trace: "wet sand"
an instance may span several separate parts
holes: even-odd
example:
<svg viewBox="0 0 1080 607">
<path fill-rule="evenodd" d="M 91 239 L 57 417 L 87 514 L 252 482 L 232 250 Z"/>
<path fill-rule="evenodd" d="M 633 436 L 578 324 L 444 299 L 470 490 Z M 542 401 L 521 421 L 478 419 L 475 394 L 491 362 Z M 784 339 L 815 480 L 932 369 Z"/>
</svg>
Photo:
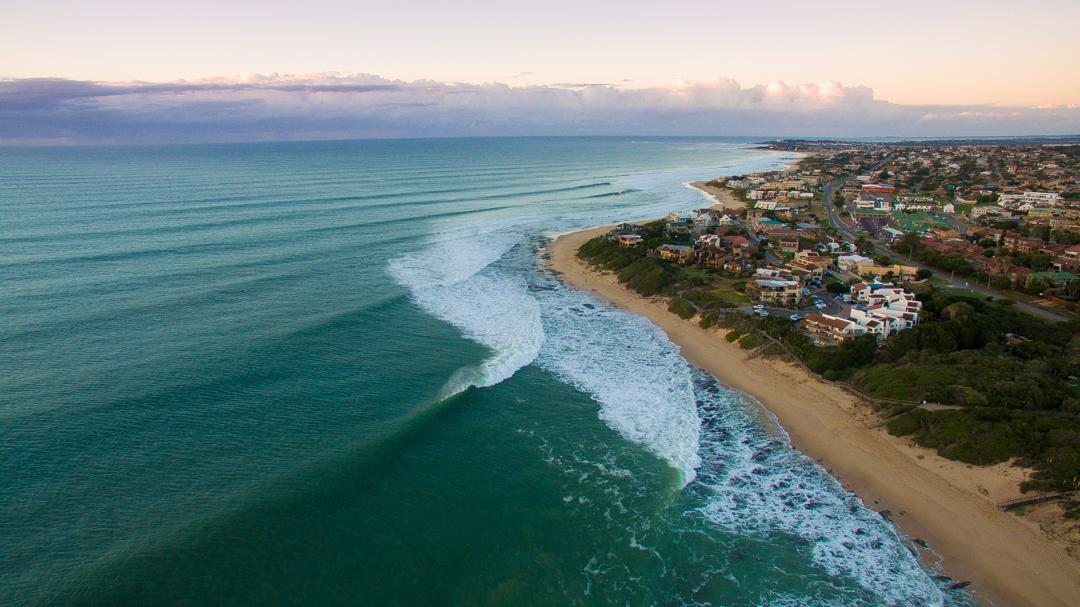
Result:
<svg viewBox="0 0 1080 607">
<path fill-rule="evenodd" d="M 923 557 L 932 564 L 942 559 L 943 574 L 972 583 L 970 589 L 981 603 L 999 606 L 1080 606 L 1080 562 L 1067 555 L 1063 547 L 1047 539 L 1034 524 L 998 509 L 996 503 L 1019 496 L 1018 485 L 1028 471 L 1006 465 L 975 467 L 945 459 L 867 424 L 872 415 L 868 408 L 841 388 L 817 380 L 795 365 L 768 358 L 747 359 L 747 352 L 723 339 L 724 330 L 699 328 L 695 319 L 684 320 L 669 311 L 664 298 L 645 298 L 620 285 L 613 274 L 595 270 L 576 257 L 576 251 L 584 242 L 609 230 L 605 227 L 562 235 L 549 246 L 549 265 L 567 284 L 592 293 L 618 307 L 648 318 L 678 344 L 689 362 L 709 372 L 725 384 L 755 398 L 777 418 L 796 448 L 818 461 L 872 509 L 891 512 L 891 518 L 906 536 L 922 539 L 930 545 Z"/>
</svg>

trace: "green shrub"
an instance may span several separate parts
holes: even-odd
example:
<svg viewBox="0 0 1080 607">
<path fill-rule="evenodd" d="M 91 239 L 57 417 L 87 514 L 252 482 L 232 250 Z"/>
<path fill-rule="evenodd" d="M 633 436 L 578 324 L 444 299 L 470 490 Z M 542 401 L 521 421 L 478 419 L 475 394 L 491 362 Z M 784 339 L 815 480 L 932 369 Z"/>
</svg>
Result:
<svg viewBox="0 0 1080 607">
<path fill-rule="evenodd" d="M 738 343 L 742 349 L 751 350 L 758 347 L 764 343 L 764 339 L 758 335 L 752 333 L 746 335 L 739 339 Z"/>
<path fill-rule="evenodd" d="M 674 313 L 682 319 L 689 319 L 695 315 L 696 311 L 692 304 L 682 297 L 672 297 L 668 306 L 668 310 Z"/>
<path fill-rule="evenodd" d="M 831 293 L 838 294 L 842 294 L 847 293 L 851 290 L 846 284 L 838 280 L 830 280 L 826 286 L 827 291 Z"/>
<path fill-rule="evenodd" d="M 890 433 L 897 436 L 906 436 L 912 434 L 917 431 L 920 427 L 919 419 L 916 414 L 908 413 L 895 418 L 888 423 L 887 427 Z"/>
<path fill-rule="evenodd" d="M 714 311 L 704 315 L 702 317 L 699 321 L 699 326 L 704 329 L 708 329 L 712 327 L 717 323 L 719 316 L 719 312 Z"/>
<path fill-rule="evenodd" d="M 828 379 L 847 379 L 870 395 L 907 401 L 960 405 L 959 409 L 931 411 L 916 408 L 889 421 L 888 430 L 955 460 L 980 465 L 1018 459 L 1019 464 L 1034 468 L 1021 490 L 1064 491 L 1080 489 L 1080 355 L 1080 319 L 1057 324 L 1023 313 L 1008 301 L 986 301 L 981 295 L 936 288 L 927 282 L 912 287 L 923 304 L 922 323 L 889 338 L 879 347 L 874 336 L 865 336 L 837 346 L 817 347 L 787 319 L 720 317 L 722 310 L 731 306 L 730 294 L 711 290 L 714 272 L 666 263 L 646 255 L 646 247 L 624 248 L 601 237 L 585 243 L 577 254 L 593 265 L 615 272 L 621 282 L 642 295 L 671 295 L 669 309 L 683 318 L 692 318 L 696 309 L 701 311 L 700 326 L 733 328 L 724 339 L 750 351 L 766 341 L 756 333 L 745 332 L 746 323 L 787 345 L 812 370 Z M 961 274 L 974 272 L 965 258 L 938 258 L 929 250 L 919 254 L 932 264 Z M 663 242 L 663 223 L 652 223 L 642 231 L 647 241 Z M 828 288 L 835 293 L 848 290 L 845 284 L 827 277 Z M 1079 501 L 1070 512 L 1080 517 Z M 745 290 L 745 283 L 735 283 L 736 292 Z"/>
</svg>

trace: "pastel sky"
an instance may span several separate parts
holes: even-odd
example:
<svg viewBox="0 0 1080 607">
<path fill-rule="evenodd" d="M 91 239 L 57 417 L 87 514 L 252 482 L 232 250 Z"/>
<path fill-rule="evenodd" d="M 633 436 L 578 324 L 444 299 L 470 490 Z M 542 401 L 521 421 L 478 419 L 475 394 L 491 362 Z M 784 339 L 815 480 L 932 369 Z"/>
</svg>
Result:
<svg viewBox="0 0 1080 607">
<path fill-rule="evenodd" d="M 1080 4 L 1077 0 L 852 2 L 584 1 L 345 2 L 340 0 L 150 3 L 127 0 L 38 0 L 7 5 L 0 28 L 0 143 L 139 142 L 187 138 L 214 140 L 480 134 L 925 135 L 1080 134 Z"/>
</svg>

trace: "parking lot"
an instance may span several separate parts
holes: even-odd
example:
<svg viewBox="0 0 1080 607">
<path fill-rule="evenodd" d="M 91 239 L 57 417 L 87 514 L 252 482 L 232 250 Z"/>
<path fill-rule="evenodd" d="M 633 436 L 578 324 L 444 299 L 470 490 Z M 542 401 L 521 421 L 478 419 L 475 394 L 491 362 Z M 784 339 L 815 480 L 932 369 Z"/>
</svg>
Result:
<svg viewBox="0 0 1080 607">
<path fill-rule="evenodd" d="M 745 307 L 741 309 L 748 314 L 755 314 L 759 316 L 768 316 L 796 320 L 792 315 L 798 315 L 798 320 L 810 313 L 820 313 L 843 317 L 847 316 L 848 311 L 853 305 L 843 300 L 843 296 L 831 293 L 823 287 L 813 290 L 809 294 L 804 293 L 804 306 L 800 309 L 792 309 L 757 305 Z"/>
</svg>

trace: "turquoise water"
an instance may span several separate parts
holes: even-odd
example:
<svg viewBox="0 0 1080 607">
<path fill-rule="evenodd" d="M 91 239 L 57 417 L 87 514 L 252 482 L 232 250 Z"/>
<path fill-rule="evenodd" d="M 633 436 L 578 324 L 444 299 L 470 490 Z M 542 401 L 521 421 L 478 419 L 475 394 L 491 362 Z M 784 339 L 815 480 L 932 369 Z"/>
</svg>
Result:
<svg viewBox="0 0 1080 607">
<path fill-rule="evenodd" d="M 840 488 L 825 472 L 763 428 L 752 405 L 687 364 L 657 328 L 560 284 L 537 261 L 548 236 L 558 232 L 701 205 L 688 180 L 778 166 L 790 158 L 730 141 L 584 138 L 391 141 L 123 148 L 2 149 L 0 160 L 0 604 L 655 605 L 935 605 L 966 602 L 944 592 L 887 523 Z"/>
</svg>

